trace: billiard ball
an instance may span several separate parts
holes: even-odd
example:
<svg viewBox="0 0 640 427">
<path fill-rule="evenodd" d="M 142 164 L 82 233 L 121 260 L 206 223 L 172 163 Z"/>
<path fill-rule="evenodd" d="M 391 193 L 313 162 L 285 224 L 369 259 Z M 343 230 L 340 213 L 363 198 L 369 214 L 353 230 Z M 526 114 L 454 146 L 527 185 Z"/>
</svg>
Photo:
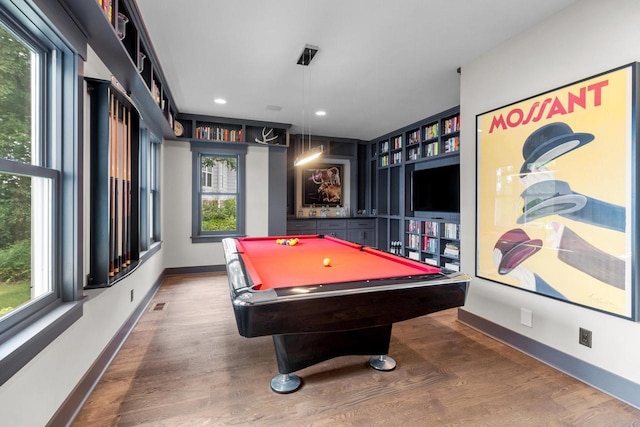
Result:
<svg viewBox="0 0 640 427">
<path fill-rule="evenodd" d="M 323 261 L 323 265 L 326 267 L 330 266 L 331 264 L 331 259 L 329 258 L 325 258 Z"/>
</svg>

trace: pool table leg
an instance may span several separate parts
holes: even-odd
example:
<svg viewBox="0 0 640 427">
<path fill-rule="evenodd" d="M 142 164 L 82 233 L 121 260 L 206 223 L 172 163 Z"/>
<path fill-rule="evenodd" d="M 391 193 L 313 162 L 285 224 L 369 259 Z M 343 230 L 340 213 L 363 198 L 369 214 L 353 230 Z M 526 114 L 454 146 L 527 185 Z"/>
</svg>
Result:
<svg viewBox="0 0 640 427">
<path fill-rule="evenodd" d="M 392 358 L 386 355 L 380 355 L 378 356 L 374 356 L 370 358 L 369 363 L 371 367 L 377 370 L 382 371 L 390 371 L 396 368 L 396 361 Z"/>
<path fill-rule="evenodd" d="M 280 374 L 273 377 L 271 381 L 271 386 L 272 390 L 278 393 L 289 393 L 293 392 L 299 388 L 301 384 L 301 378 L 294 374 L 290 373 L 288 374 Z"/>
</svg>

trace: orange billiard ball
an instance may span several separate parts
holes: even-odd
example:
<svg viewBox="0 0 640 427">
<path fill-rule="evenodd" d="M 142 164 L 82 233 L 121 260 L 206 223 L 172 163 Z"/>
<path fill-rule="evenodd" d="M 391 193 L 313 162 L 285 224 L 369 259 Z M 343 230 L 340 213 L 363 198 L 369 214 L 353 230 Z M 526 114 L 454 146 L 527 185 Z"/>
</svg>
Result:
<svg viewBox="0 0 640 427">
<path fill-rule="evenodd" d="M 325 258 L 323 261 L 323 265 L 326 267 L 330 266 L 331 264 L 331 259 L 329 258 Z"/>
</svg>

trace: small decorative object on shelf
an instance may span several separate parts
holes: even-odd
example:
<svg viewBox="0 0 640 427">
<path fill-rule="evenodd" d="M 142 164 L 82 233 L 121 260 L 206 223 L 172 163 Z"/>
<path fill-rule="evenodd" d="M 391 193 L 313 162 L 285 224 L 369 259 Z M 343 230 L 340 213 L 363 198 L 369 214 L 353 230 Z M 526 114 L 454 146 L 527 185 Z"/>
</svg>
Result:
<svg viewBox="0 0 640 427">
<path fill-rule="evenodd" d="M 129 20 L 124 14 L 120 13 L 118 13 L 117 20 L 117 36 L 119 40 L 123 40 L 125 38 L 126 34 L 126 25 L 129 21 Z"/>
<path fill-rule="evenodd" d="M 140 52 L 138 53 L 137 62 L 137 67 L 138 73 L 141 73 L 144 69 L 144 61 L 146 57 L 146 56 L 144 53 Z"/>
<path fill-rule="evenodd" d="M 151 91 L 152 97 L 157 104 L 160 105 L 160 89 L 155 80 L 152 80 L 151 89 Z"/>
<path fill-rule="evenodd" d="M 258 143 L 265 144 L 274 143 L 273 141 L 277 140 L 278 139 L 278 135 L 273 135 L 274 130 L 275 129 L 271 128 L 267 131 L 267 130 L 266 126 L 262 131 L 262 139 L 258 138 L 255 138 L 255 142 Z"/>
<path fill-rule="evenodd" d="M 175 120 L 174 127 L 174 132 L 177 137 L 179 137 L 183 135 L 184 131 L 183 125 L 177 120 Z"/>
</svg>

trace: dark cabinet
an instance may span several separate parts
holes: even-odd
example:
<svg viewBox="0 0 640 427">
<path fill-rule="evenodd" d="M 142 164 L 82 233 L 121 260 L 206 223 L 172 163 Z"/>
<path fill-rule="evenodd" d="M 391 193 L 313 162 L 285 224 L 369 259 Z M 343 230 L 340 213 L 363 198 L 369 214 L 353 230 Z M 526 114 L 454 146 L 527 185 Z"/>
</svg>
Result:
<svg viewBox="0 0 640 427">
<path fill-rule="evenodd" d="M 375 247 L 375 231 L 376 223 L 374 218 L 320 218 L 316 219 L 312 218 L 306 219 L 299 218 L 287 220 L 287 235 L 321 234 L 338 238 L 371 247 Z"/>
</svg>

